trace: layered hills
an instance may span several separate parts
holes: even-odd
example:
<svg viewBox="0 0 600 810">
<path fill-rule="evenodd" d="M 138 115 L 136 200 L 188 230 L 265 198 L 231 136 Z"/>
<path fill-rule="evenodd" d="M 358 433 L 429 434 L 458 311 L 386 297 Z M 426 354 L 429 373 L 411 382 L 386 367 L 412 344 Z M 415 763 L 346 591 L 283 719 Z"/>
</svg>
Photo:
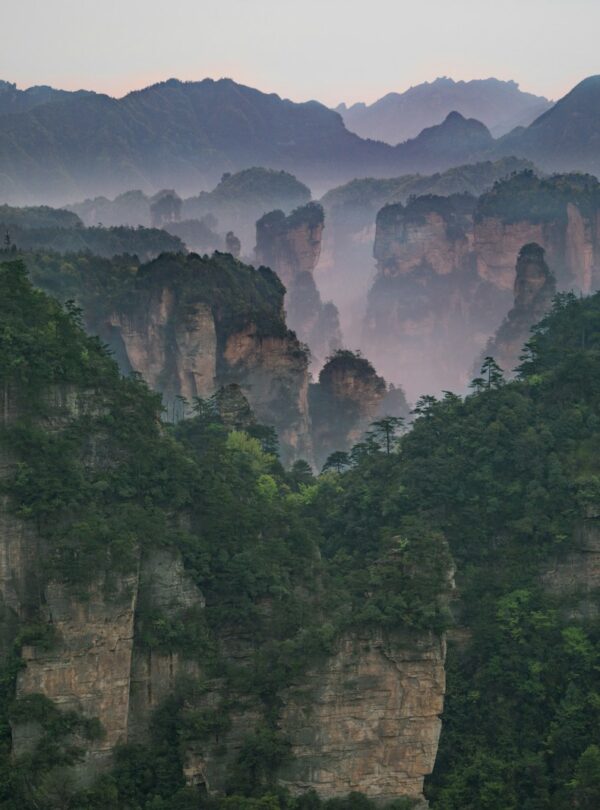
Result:
<svg viewBox="0 0 600 810">
<path fill-rule="evenodd" d="M 455 110 L 397 147 L 362 138 L 347 129 L 340 115 L 315 101 L 297 103 L 238 84 L 229 79 L 182 82 L 173 79 L 115 99 L 101 94 L 68 94 L 57 99 L 49 93 L 47 101 L 14 113 L 0 113 L 0 193 L 7 202 L 66 202 L 94 195 L 114 196 L 134 187 L 153 194 L 161 188 L 175 188 L 181 194 L 198 194 L 198 190 L 215 184 L 223 174 L 258 165 L 291 172 L 319 192 L 359 176 L 391 177 L 404 173 L 440 171 L 470 161 L 509 155 L 529 158 L 547 168 L 596 171 L 598 162 L 594 123 L 598 108 L 598 79 L 590 77 L 525 129 L 518 129 L 496 141 L 484 124 Z M 586 124 L 578 126 L 579 115 Z"/>
<path fill-rule="evenodd" d="M 421 130 L 439 123 L 455 110 L 468 118 L 474 118 L 486 125 L 496 138 L 519 126 L 526 126 L 550 107 L 552 103 L 545 98 L 522 91 L 514 81 L 502 81 L 492 78 L 483 80 L 455 81 L 447 77 L 440 77 L 433 81 L 417 85 L 402 93 L 389 93 L 371 104 L 357 103 L 347 107 L 344 103 L 335 108 L 342 116 L 348 129 L 365 138 L 370 138 L 396 144 L 418 135 Z"/>
</svg>

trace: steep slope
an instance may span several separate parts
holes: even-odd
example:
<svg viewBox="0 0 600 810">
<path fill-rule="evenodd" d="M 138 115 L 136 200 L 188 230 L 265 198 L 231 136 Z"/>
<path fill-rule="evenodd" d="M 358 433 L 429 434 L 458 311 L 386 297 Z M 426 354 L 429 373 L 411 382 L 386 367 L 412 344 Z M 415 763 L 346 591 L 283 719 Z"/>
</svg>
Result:
<svg viewBox="0 0 600 810">
<path fill-rule="evenodd" d="M 342 104 L 335 109 L 341 114 L 348 129 L 365 138 L 371 138 L 395 144 L 416 136 L 423 129 L 439 123 L 452 111 L 456 111 L 467 117 L 477 119 L 486 125 L 497 138 L 517 126 L 526 126 L 535 118 L 542 114 L 552 104 L 546 99 L 520 90 L 518 84 L 512 81 L 502 81 L 492 78 L 483 80 L 457 81 L 444 77 L 412 87 L 403 93 L 390 93 L 369 105 L 359 103 L 348 107 Z"/>
<path fill-rule="evenodd" d="M 216 218 L 216 227 L 223 233 L 232 229 L 241 239 L 244 255 L 250 255 L 254 242 L 256 221 L 270 211 L 281 210 L 288 214 L 297 207 L 307 204 L 311 198 L 310 189 L 287 172 L 254 167 L 232 174 L 225 174 L 217 186 L 210 192 L 203 192 L 199 195 L 185 200 L 183 206 L 183 215 L 200 219 L 208 215 Z"/>
<path fill-rule="evenodd" d="M 587 294 L 600 286 L 600 186 L 594 176 L 571 174 L 539 179 L 531 172 L 523 172 L 500 182 L 477 200 L 460 197 L 417 197 L 404 206 L 400 204 L 386 206 L 378 213 L 374 251 L 378 269 L 368 297 L 362 347 L 387 379 L 400 381 L 411 399 L 424 392 L 466 389 L 473 363 L 510 309 L 518 255 L 524 245 L 535 242 L 544 249 L 559 290 L 577 289 Z"/>
<path fill-rule="evenodd" d="M 332 302 L 322 302 L 313 274 L 320 256 L 324 221 L 323 209 L 317 202 L 296 209 L 286 217 L 282 210 L 273 211 L 260 218 L 256 224 L 256 261 L 273 269 L 286 286 L 285 304 L 288 324 L 297 334 L 300 340 L 308 346 L 317 365 L 321 364 L 329 354 L 341 345 L 341 336 L 337 309 Z"/>
<path fill-rule="evenodd" d="M 250 255 L 254 242 L 255 221 L 269 211 L 280 209 L 288 213 L 295 208 L 309 202 L 312 192 L 288 172 L 271 170 L 260 167 L 254 167 L 235 173 L 225 173 L 214 189 L 183 200 L 179 214 L 182 227 L 208 230 L 219 234 L 223 240 L 228 231 L 232 230 L 241 237 L 244 247 L 244 255 Z M 152 222 L 152 207 L 154 198 L 138 190 L 126 192 L 111 200 L 103 196 L 68 205 L 68 210 L 73 211 L 89 226 L 99 225 L 110 226 L 126 225 L 133 226 L 149 226 Z M 170 222 L 167 227 L 173 229 L 179 226 L 179 222 Z M 201 251 L 190 239 L 190 249 Z M 201 234 L 196 235 L 197 242 Z"/>
<path fill-rule="evenodd" d="M 82 308 L 86 325 L 91 334 L 98 334 L 112 349 L 123 373 L 138 372 L 154 390 L 162 394 L 169 418 L 176 419 L 191 411 L 195 397 L 208 398 L 223 385 L 236 382 L 246 395 L 259 421 L 277 429 L 284 459 L 312 458 L 308 408 L 308 352 L 286 326 L 283 305 L 285 289 L 275 274 L 265 266 L 255 270 L 224 253 L 202 258 L 196 254 L 164 254 L 145 265 L 128 255 L 109 261 L 88 257 L 70 256 L 64 260 L 45 254 L 33 254 L 25 257 L 35 283 L 64 300 L 75 299 Z"/>
<path fill-rule="evenodd" d="M 380 142 L 364 140 L 346 129 L 340 116 L 315 101 L 299 104 L 225 80 L 199 82 L 168 81 L 130 94 L 118 100 L 102 95 L 76 96 L 60 102 L 41 105 L 26 112 L 0 117 L 0 192 L 5 200 L 61 202 L 93 195 L 113 195 L 135 187 L 151 193 L 161 188 L 176 188 L 180 194 L 197 193 L 199 188 L 216 183 L 224 172 L 238 171 L 251 166 L 265 166 L 293 173 L 319 191 L 361 175 L 388 176 L 410 171 L 435 171 L 485 156 L 494 142 L 484 125 L 456 114 L 396 149 Z"/>
<path fill-rule="evenodd" d="M 250 434 L 227 427 L 213 401 L 201 404 L 194 418 L 169 427 L 158 422 L 158 400 L 139 379 L 120 379 L 116 366 L 96 339 L 85 337 L 74 310 L 67 312 L 30 286 L 18 262 L 0 267 L 2 331 L 0 349 L 3 407 L 0 440 L 3 509 L 0 519 L 0 636 L 3 647 L 0 688 L 0 798 L 10 807 L 88 807 L 100 810 L 213 807 L 279 807 L 278 794 L 289 808 L 319 807 L 322 800 L 360 791 L 380 802 L 403 797 L 419 802 L 424 776 L 433 768 L 445 682 L 441 611 L 450 562 L 441 535 L 420 536 L 409 525 L 402 530 L 406 540 L 381 534 L 359 551 L 349 544 L 343 560 L 333 559 L 332 548 L 344 549 L 335 532 L 320 533 L 314 478 L 307 491 Z M 367 593 L 379 578 L 377 595 Z"/>
<path fill-rule="evenodd" d="M 600 75 L 586 78 L 576 86 L 550 109 L 538 117 L 529 127 L 509 134 L 499 141 L 497 151 L 503 154 L 517 154 L 533 159 L 541 168 L 556 171 L 581 171 L 600 175 Z"/>
<path fill-rule="evenodd" d="M 325 212 L 327 226 L 324 232 L 321 257 L 316 273 L 319 286 L 326 297 L 334 299 L 339 309 L 343 333 L 351 345 L 361 345 L 360 329 L 356 327 L 363 320 L 368 291 L 373 279 L 371 271 L 373 244 L 375 238 L 377 213 L 384 205 L 399 202 L 405 204 L 411 196 L 432 194 L 443 196 L 468 193 L 477 196 L 491 189 L 494 183 L 516 172 L 535 168 L 529 161 L 509 157 L 500 160 L 464 165 L 433 175 L 406 175 L 398 178 L 380 179 L 373 178 L 357 179 L 327 192 L 320 200 Z"/>
<path fill-rule="evenodd" d="M 364 141 L 346 130 L 340 116 L 316 102 L 296 104 L 225 79 L 215 81 L 208 79 L 197 83 L 172 80 L 130 94 L 119 100 L 100 95 L 72 99 L 58 104 L 48 104 L 0 119 L 0 191 L 5 198 L 41 198 L 51 202 L 102 194 L 113 194 L 132 188 L 154 191 L 164 187 L 176 187 L 180 193 L 191 194 L 208 184 L 215 184 L 225 171 L 234 171 L 257 165 L 283 168 L 323 183 L 352 173 L 360 162 L 380 170 L 394 155 L 388 146 Z"/>
<path fill-rule="evenodd" d="M 556 284 L 555 279 L 544 259 L 544 249 L 535 243 L 528 243 L 521 248 L 517 261 L 514 285 L 514 299 L 513 306 L 493 338 L 488 342 L 484 354 L 477 365 L 476 372 L 486 356 L 492 356 L 509 378 L 519 364 L 523 346 L 529 341 L 531 328 L 540 321 L 552 306 L 552 300 L 556 292 Z"/>
</svg>

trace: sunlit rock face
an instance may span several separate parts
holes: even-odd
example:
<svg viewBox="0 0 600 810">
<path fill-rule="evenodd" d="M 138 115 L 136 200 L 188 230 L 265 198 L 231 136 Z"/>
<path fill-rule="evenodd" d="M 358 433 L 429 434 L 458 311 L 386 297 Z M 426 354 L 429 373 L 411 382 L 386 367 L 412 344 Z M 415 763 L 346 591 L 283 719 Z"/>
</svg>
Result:
<svg viewBox="0 0 600 810">
<path fill-rule="evenodd" d="M 295 331 L 301 341 L 309 346 L 316 365 L 320 365 L 329 354 L 342 344 L 337 309 L 331 302 L 323 303 L 314 278 L 313 272 L 319 260 L 325 221 L 322 207 L 314 202 L 297 209 L 287 216 L 281 211 L 274 211 L 260 218 L 256 225 L 256 245 L 255 254 L 257 263 L 272 267 L 287 288 L 286 305 L 288 326 Z"/>
<path fill-rule="evenodd" d="M 516 273 L 514 283 L 514 304 L 495 336 L 487 345 L 484 354 L 493 357 L 504 371 L 506 376 L 510 377 L 519 363 L 519 359 L 523 352 L 523 347 L 529 338 L 532 326 L 539 322 L 546 312 L 550 309 L 556 289 L 555 279 L 545 261 L 543 248 L 535 243 L 528 243 L 521 249 L 516 265 Z"/>
</svg>

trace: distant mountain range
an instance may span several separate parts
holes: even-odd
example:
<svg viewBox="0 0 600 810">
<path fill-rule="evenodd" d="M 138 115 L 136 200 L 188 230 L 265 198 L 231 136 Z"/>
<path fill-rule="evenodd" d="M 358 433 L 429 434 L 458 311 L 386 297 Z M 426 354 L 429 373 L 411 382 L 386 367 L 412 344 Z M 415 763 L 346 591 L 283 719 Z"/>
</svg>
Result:
<svg viewBox="0 0 600 810">
<path fill-rule="evenodd" d="M 348 129 L 364 138 L 376 139 L 394 145 L 416 136 L 424 129 L 439 123 L 451 112 L 456 111 L 467 117 L 477 119 L 487 126 L 495 137 L 503 135 L 518 126 L 527 126 L 553 105 L 548 99 L 521 91 L 515 81 L 503 81 L 493 78 L 481 80 L 457 81 L 445 77 L 417 85 L 402 93 L 391 92 L 370 105 L 358 102 L 349 107 L 341 103 L 335 110 L 341 114 Z"/>
<path fill-rule="evenodd" d="M 7 83 L 0 84 L 0 201 L 23 204 L 41 202 L 57 204 L 97 195 L 114 196 L 133 187 L 151 194 L 163 187 L 174 188 L 181 194 L 192 195 L 218 182 L 222 174 L 254 166 L 290 171 L 317 194 L 357 177 L 389 177 L 417 173 L 430 174 L 463 164 L 513 155 L 533 160 L 542 169 L 580 170 L 600 173 L 600 77 L 588 78 L 526 128 L 517 129 L 496 141 L 484 123 L 452 110 L 443 121 L 421 131 L 416 137 L 396 146 L 362 138 L 347 129 L 340 115 L 315 101 L 298 104 L 236 83 L 229 79 L 182 82 L 174 79 L 131 93 L 121 99 L 83 91 L 68 93 L 43 87 L 22 91 Z"/>
</svg>

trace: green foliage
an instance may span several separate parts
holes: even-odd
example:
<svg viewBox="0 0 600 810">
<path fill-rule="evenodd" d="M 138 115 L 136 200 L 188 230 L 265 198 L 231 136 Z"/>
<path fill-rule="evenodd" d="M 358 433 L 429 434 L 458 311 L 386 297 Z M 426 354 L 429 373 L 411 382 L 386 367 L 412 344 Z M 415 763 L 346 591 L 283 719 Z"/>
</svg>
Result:
<svg viewBox="0 0 600 810">
<path fill-rule="evenodd" d="M 155 714 L 149 744 L 123 748 L 102 785 L 83 793 L 75 785 L 65 806 L 125 809 L 260 807 L 300 810 L 322 806 L 314 796 L 293 800 L 276 788 L 276 771 L 285 764 L 290 749 L 275 727 L 282 699 L 308 668 L 332 653 L 341 634 L 362 627 L 409 642 L 450 625 L 453 611 L 470 638 L 449 650 L 447 699 L 439 756 L 427 789 L 435 810 L 565 810 L 574 806 L 592 807 L 598 799 L 600 704 L 600 622 L 580 594 L 559 594 L 543 587 L 540 573 L 572 550 L 582 518 L 600 509 L 600 337 L 600 294 L 583 301 L 563 295 L 533 335 L 517 382 L 504 383 L 493 358 L 487 358 L 480 391 L 463 399 L 452 394 L 419 399 L 412 429 L 394 442 L 395 423 L 382 419 L 348 457 L 315 480 L 302 464 L 285 473 L 264 437 L 224 423 L 216 401 L 198 401 L 195 417 L 165 428 L 157 420 L 157 400 L 139 380 L 122 380 L 103 349 L 80 330 L 77 310 L 65 311 L 30 286 L 20 265 L 8 264 L 0 271 L 0 368 L 6 391 L 25 398 L 26 406 L 1 436 L 18 463 L 5 487 L 15 511 L 34 522 L 49 548 L 45 573 L 84 593 L 93 578 L 127 573 L 150 547 L 169 547 L 180 553 L 207 606 L 169 612 L 141 599 L 137 617 L 139 641 L 151 648 L 201 661 L 204 676 L 222 683 L 221 702 L 207 702 L 208 686 L 200 679 L 177 687 Z M 35 793 L 14 787 L 34 761 L 12 775 L 8 767 L 8 711 L 18 663 L 10 659 L 2 675 L 0 739 L 4 796 L 23 796 L 20 807 L 51 807 L 58 790 L 57 769 L 80 756 L 68 737 L 83 732 L 79 720 L 34 697 L 13 708 L 13 718 L 44 723 L 64 744 L 49 739 L 37 753 Z M 185 789 L 182 770 L 185 746 L 212 743 L 226 729 L 230 712 L 241 700 L 259 716 L 229 773 L 229 795 L 221 801 L 204 799 Z M 159 267 L 167 273 L 226 273 L 238 265 L 229 257 L 211 264 L 197 258 L 167 257 Z M 35 620 L 16 637 L 16 643 L 51 644 Z M 247 640 L 244 655 L 232 660 L 222 642 L 233 634 Z M 324 807 L 370 807 L 364 797 L 352 796 Z M 450 600 L 452 561 L 456 562 L 460 607 Z M 69 387 L 78 394 L 53 402 L 48 389 Z M 351 353 L 339 355 L 338 363 L 364 363 Z M 96 463 L 85 464 L 92 436 Z"/>
<path fill-rule="evenodd" d="M 559 174 L 543 179 L 536 176 L 532 170 L 526 170 L 514 174 L 507 179 L 496 182 L 491 190 L 479 199 L 476 216 L 480 220 L 489 217 L 499 217 L 505 222 L 514 222 L 522 220 L 533 222 L 566 222 L 568 203 L 575 203 L 584 214 L 594 213 L 600 202 L 600 184 L 596 178 L 591 175 L 581 174 Z"/>
<path fill-rule="evenodd" d="M 344 185 L 327 192 L 321 201 L 329 218 L 335 223 L 342 222 L 354 222 L 358 225 L 372 223 L 375 214 L 386 205 L 397 203 L 406 204 L 410 197 L 424 195 L 450 196 L 456 194 L 469 194 L 476 197 L 489 190 L 495 182 L 507 177 L 514 172 L 533 168 L 529 161 L 511 157 L 493 161 L 480 162 L 454 168 L 428 176 L 412 175 L 389 179 L 376 179 L 372 178 L 356 179 Z"/>
<path fill-rule="evenodd" d="M 185 247 L 179 236 L 157 228 L 114 226 L 106 228 L 98 226 L 86 228 L 79 223 L 76 227 L 52 226 L 30 228 L 0 224 L 0 233 L 8 232 L 11 242 L 20 252 L 50 251 L 62 254 L 87 254 L 109 258 L 124 254 L 137 256 L 142 260 L 148 260 L 168 251 L 175 252 L 183 251 Z"/>
</svg>

